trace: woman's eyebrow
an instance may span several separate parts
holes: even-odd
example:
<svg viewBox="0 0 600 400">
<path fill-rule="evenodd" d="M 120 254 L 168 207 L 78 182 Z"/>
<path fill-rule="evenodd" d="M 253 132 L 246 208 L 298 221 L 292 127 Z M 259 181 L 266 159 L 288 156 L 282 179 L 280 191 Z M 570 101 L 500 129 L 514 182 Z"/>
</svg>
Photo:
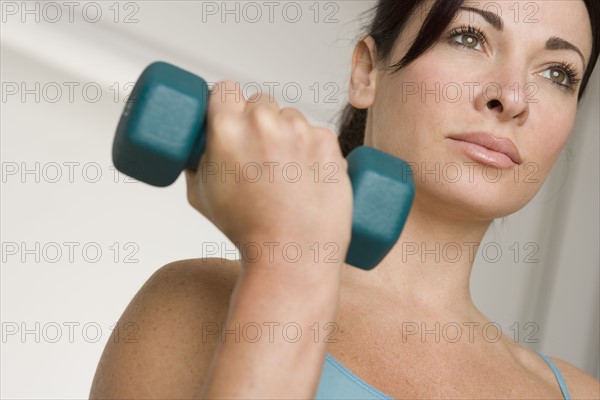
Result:
<svg viewBox="0 0 600 400">
<path fill-rule="evenodd" d="M 545 49 L 550 50 L 570 50 L 574 51 L 578 53 L 580 57 L 584 68 L 586 65 L 585 58 L 580 50 L 576 46 L 565 40 L 557 36 L 553 36 L 547 40 L 545 44 Z"/>
<path fill-rule="evenodd" d="M 551 36 L 546 42 L 544 48 L 547 50 L 571 50 L 577 53 L 580 57 L 584 68 L 586 64 L 585 58 L 579 48 L 567 41 L 557 36 Z M 492 12 L 472 7 L 462 6 L 459 9 L 476 13 L 483 17 L 488 23 L 498 31 L 502 32 L 504 25 L 502 18 L 496 14 Z"/>
<path fill-rule="evenodd" d="M 495 13 L 473 7 L 461 6 L 459 9 L 477 13 L 480 15 L 490 24 L 497 30 L 501 32 L 503 31 L 503 26 L 504 26 L 502 18 Z"/>
</svg>

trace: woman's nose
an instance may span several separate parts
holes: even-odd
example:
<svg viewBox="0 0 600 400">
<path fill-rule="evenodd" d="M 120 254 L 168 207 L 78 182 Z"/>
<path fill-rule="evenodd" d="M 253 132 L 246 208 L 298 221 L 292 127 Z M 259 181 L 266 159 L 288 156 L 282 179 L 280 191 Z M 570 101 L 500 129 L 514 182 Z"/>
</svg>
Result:
<svg viewBox="0 0 600 400">
<path fill-rule="evenodd" d="M 536 92 L 531 90 L 532 83 L 527 83 L 505 79 L 503 83 L 495 82 L 490 82 L 485 85 L 476 100 L 476 106 L 478 110 L 490 112 L 500 121 L 505 121 L 516 120 L 517 124 L 521 125 L 526 121 L 529 111 L 529 103 L 537 101 L 534 96 Z"/>
</svg>

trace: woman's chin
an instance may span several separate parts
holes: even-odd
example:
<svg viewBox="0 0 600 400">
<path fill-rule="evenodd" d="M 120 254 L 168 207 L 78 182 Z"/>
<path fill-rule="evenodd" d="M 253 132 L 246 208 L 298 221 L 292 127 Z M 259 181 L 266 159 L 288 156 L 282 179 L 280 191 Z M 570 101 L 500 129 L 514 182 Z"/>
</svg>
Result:
<svg viewBox="0 0 600 400">
<path fill-rule="evenodd" d="M 422 208 L 431 212 L 442 213 L 456 219 L 490 220 L 507 216 L 520 210 L 531 200 L 530 193 L 521 193 L 517 194 L 508 187 L 501 188 L 500 184 L 492 187 L 483 184 L 477 185 L 472 184 L 468 185 L 420 185 L 416 184 L 415 203 L 419 203 Z"/>
</svg>

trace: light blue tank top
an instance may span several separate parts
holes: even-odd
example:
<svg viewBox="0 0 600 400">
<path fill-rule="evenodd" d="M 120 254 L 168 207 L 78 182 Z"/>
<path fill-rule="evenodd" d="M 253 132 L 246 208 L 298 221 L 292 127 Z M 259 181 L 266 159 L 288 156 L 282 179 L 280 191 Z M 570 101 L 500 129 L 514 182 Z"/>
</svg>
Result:
<svg viewBox="0 0 600 400">
<path fill-rule="evenodd" d="M 365 382 L 345 367 L 327 352 L 315 399 L 317 400 L 334 399 L 363 399 L 394 399 Z M 540 353 L 536 352 L 552 369 L 558 382 L 565 400 L 570 400 L 570 396 L 564 380 L 557 366 L 549 359 Z"/>
</svg>

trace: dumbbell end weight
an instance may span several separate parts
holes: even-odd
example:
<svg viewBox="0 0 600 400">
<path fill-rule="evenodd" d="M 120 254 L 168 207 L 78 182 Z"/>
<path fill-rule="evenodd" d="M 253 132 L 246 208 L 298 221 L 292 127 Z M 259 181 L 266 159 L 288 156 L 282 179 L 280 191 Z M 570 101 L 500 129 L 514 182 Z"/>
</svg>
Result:
<svg viewBox="0 0 600 400">
<path fill-rule="evenodd" d="M 205 79 L 170 64 L 158 61 L 151 64 L 142 72 L 122 113 L 117 128 L 112 150 L 113 163 L 118 170 L 138 180 L 154 186 L 163 187 L 172 184 L 185 168 L 195 169 L 204 149 L 206 108 L 208 103 L 209 89 Z"/>
<path fill-rule="evenodd" d="M 404 161 L 391 155 L 367 146 L 362 146 L 355 149 L 347 156 L 348 164 L 348 173 L 352 183 L 354 202 L 351 240 L 346 258 L 347 263 L 365 270 L 370 270 L 381 262 L 398 240 L 405 224 L 414 199 L 415 191 L 412 168 Z"/>
</svg>

